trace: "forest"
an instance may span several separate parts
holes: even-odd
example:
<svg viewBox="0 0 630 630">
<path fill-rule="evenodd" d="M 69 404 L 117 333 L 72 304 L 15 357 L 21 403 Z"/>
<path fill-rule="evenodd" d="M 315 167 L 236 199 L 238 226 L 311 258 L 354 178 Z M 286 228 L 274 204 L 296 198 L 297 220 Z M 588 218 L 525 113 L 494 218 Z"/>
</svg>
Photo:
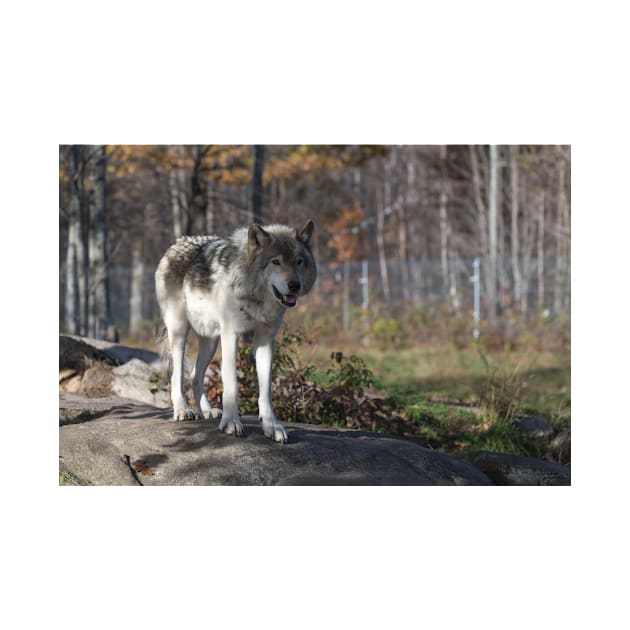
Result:
<svg viewBox="0 0 630 630">
<path fill-rule="evenodd" d="M 99 338 L 116 334 L 131 338 L 150 335 L 157 315 L 153 286 L 154 268 L 166 247 L 181 235 L 205 233 L 228 234 L 235 228 L 253 222 L 298 224 L 311 217 L 316 225 L 313 248 L 320 268 L 317 287 L 307 306 L 307 325 L 322 336 L 356 335 L 366 345 L 379 340 L 393 344 L 420 340 L 417 322 L 427 331 L 447 320 L 458 323 L 457 337 L 468 339 L 499 334 L 503 339 L 533 320 L 560 321 L 567 331 L 570 306 L 571 155 L 569 146 L 531 145 L 59 145 L 59 218 L 60 330 Z"/>
</svg>

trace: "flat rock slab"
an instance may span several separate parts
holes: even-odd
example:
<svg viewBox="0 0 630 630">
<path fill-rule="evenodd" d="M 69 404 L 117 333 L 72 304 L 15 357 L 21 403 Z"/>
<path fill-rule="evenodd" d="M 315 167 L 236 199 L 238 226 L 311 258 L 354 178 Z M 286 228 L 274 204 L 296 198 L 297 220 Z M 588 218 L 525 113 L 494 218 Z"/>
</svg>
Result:
<svg viewBox="0 0 630 630">
<path fill-rule="evenodd" d="M 526 485 L 547 486 L 552 485 L 571 486 L 571 468 L 557 463 L 509 454 L 481 451 L 471 457 L 472 462 L 498 485 Z"/>
<path fill-rule="evenodd" d="M 275 443 L 264 437 L 257 417 L 243 417 L 246 433 L 245 438 L 236 438 L 220 432 L 215 421 L 176 422 L 170 421 L 171 411 L 117 397 L 96 399 L 60 392 L 60 417 L 59 450 L 61 479 L 64 483 L 92 485 L 457 485 L 493 485 L 488 477 L 471 464 L 401 439 L 352 430 L 336 430 L 317 425 L 286 424 L 290 442 L 285 445 Z"/>
</svg>

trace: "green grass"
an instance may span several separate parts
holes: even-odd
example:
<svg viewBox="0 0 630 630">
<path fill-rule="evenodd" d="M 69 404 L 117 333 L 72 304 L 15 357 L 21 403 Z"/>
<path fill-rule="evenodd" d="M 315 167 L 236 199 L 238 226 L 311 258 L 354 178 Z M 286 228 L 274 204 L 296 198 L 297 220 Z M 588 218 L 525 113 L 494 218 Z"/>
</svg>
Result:
<svg viewBox="0 0 630 630">
<path fill-rule="evenodd" d="M 533 414 L 545 417 L 559 430 L 570 428 L 570 355 L 547 352 L 498 352 L 482 355 L 474 348 L 460 350 L 449 345 L 388 350 L 354 349 L 374 373 L 377 389 L 394 399 L 410 424 L 410 433 L 427 446 L 453 454 L 463 454 L 468 451 L 487 450 L 543 457 L 547 446 L 547 441 L 523 437 L 513 426 L 511 421 L 515 415 Z M 319 347 L 313 361 L 323 364 L 330 355 L 331 349 Z"/>
</svg>

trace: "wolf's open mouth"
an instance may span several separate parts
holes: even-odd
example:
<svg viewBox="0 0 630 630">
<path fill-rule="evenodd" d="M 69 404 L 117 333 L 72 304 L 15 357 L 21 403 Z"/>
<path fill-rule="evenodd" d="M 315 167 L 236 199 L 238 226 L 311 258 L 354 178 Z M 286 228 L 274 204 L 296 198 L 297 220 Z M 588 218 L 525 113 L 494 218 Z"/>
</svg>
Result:
<svg viewBox="0 0 630 630">
<path fill-rule="evenodd" d="M 288 307 L 292 307 L 296 306 L 297 302 L 297 296 L 291 293 L 283 294 L 278 291 L 274 285 L 272 285 L 273 290 L 276 297 L 283 305 Z"/>
</svg>

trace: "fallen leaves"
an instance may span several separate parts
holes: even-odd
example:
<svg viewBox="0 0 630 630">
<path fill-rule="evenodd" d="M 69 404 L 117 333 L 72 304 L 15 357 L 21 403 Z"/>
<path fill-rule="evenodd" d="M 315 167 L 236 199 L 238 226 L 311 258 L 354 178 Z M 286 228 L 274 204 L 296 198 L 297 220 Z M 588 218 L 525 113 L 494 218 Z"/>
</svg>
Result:
<svg viewBox="0 0 630 630">
<path fill-rule="evenodd" d="M 145 475 L 155 475 L 155 470 L 151 469 L 144 460 L 138 459 L 132 463 L 134 470 L 139 473 Z"/>
</svg>

